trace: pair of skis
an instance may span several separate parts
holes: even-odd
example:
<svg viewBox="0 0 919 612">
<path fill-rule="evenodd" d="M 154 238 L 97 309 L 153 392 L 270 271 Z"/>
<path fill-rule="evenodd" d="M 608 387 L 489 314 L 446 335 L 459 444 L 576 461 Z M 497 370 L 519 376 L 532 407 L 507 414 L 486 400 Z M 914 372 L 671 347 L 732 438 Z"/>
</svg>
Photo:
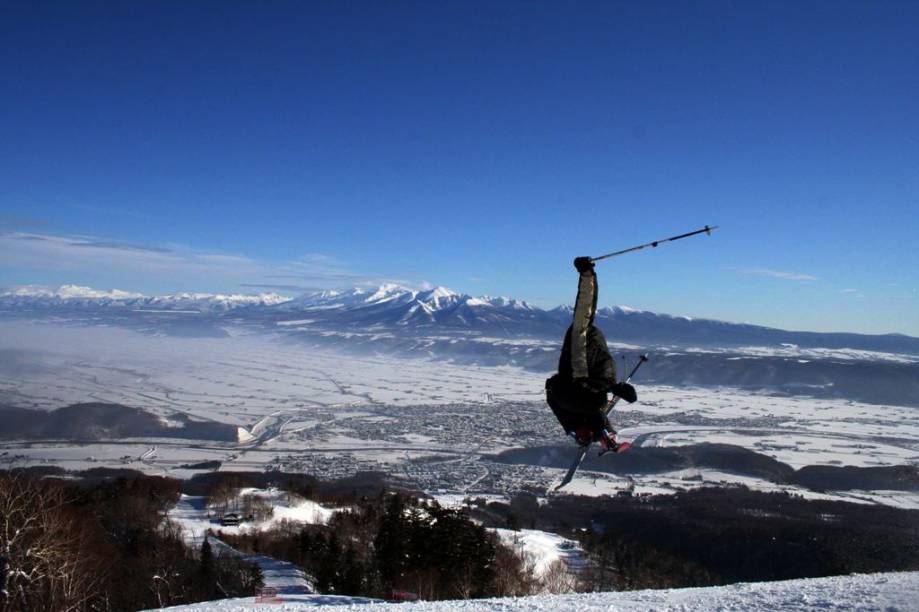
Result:
<svg viewBox="0 0 919 612">
<path fill-rule="evenodd" d="M 575 475 L 579 467 L 586 456 L 593 441 L 589 441 L 585 444 L 579 444 L 578 453 L 562 481 L 554 490 L 558 490 L 570 483 Z M 629 383 L 637 371 L 644 362 L 648 361 L 647 355 L 641 355 L 638 362 L 630 373 L 625 382 Z M 601 451 L 600 456 L 609 452 L 623 453 L 632 445 L 628 443 L 620 443 L 614 451 L 610 450 Z M 613 396 L 605 409 L 605 415 L 608 415 L 621 398 L 617 396 Z"/>
</svg>

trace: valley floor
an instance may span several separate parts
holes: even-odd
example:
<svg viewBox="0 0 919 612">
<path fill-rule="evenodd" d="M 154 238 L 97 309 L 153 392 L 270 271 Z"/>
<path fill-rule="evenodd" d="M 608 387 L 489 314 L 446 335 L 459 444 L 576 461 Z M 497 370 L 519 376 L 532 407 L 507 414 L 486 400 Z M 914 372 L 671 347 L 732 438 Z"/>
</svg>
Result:
<svg viewBox="0 0 919 612">
<path fill-rule="evenodd" d="M 0 466 L 45 465 L 77 470 L 99 467 L 120 467 L 185 479 L 206 470 L 304 472 L 325 479 L 347 477 L 361 471 L 383 471 L 414 488 L 463 496 L 508 495 L 523 490 L 550 493 L 569 465 L 574 450 L 544 402 L 544 376 L 515 367 L 476 367 L 430 360 L 348 355 L 309 349 L 297 344 L 241 334 L 222 338 L 168 338 L 121 330 L 0 322 L 0 349 L 15 352 L 14 371 L 0 371 L 0 404 L 46 411 L 81 402 L 116 403 L 150 412 L 168 428 L 186 422 L 218 424 L 240 432 L 236 440 L 134 437 L 126 431 L 116 439 L 5 439 Z M 600 461 L 591 453 L 575 481 L 559 493 L 587 495 L 654 495 L 707 486 L 743 485 L 766 491 L 784 491 L 816 498 L 919 509 L 919 492 L 914 485 L 864 480 L 804 488 L 784 475 L 739 469 L 743 459 L 775 460 L 792 469 L 814 466 L 870 470 L 919 465 L 919 428 L 914 407 L 862 403 L 851 400 L 790 396 L 747 389 L 640 385 L 639 402 L 617 408 L 613 418 L 621 439 L 632 441 L 636 452 Z M 703 443 L 754 452 L 719 465 L 676 457 L 663 466 L 657 458 L 688 454 L 683 449 Z"/>
</svg>

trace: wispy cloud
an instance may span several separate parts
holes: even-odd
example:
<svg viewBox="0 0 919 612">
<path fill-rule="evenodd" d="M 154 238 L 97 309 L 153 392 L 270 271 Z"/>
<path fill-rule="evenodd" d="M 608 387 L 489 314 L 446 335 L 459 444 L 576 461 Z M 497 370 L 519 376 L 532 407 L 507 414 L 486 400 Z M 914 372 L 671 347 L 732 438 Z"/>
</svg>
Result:
<svg viewBox="0 0 919 612">
<path fill-rule="evenodd" d="M 740 274 L 775 278 L 783 280 L 796 281 L 815 281 L 820 279 L 816 276 L 794 272 L 786 271 L 782 271 L 763 268 L 743 268 L 737 270 Z"/>
<path fill-rule="evenodd" d="M 232 287 L 270 288 L 291 292 L 346 286 L 369 285 L 391 280 L 353 271 L 346 263 L 324 255 L 311 253 L 292 260 L 276 262 L 263 260 L 239 254 L 209 252 L 182 245 L 149 245 L 112 241 L 90 236 L 72 236 L 19 232 L 0 232 L 0 269 L 8 269 L 65 272 L 71 282 L 80 283 L 82 274 L 97 278 L 103 273 L 122 278 L 126 276 L 138 279 L 137 287 L 124 287 L 132 290 L 142 286 L 176 287 L 199 287 L 203 290 L 227 290 Z"/>
<path fill-rule="evenodd" d="M 70 243 L 71 247 L 80 248 L 111 249 L 117 251 L 129 250 L 156 253 L 169 253 L 173 250 L 164 247 L 146 246 L 112 242 L 87 240 L 85 241 L 75 241 Z"/>
</svg>

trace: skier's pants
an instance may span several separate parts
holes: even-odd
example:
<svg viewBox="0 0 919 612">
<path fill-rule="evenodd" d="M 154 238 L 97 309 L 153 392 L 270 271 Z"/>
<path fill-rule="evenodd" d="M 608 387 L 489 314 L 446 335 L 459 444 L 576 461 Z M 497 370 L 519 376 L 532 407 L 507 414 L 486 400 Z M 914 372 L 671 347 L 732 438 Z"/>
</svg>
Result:
<svg viewBox="0 0 919 612">
<path fill-rule="evenodd" d="M 592 393 L 557 375 L 546 380 L 546 390 L 547 402 L 560 423 L 566 432 L 572 432 L 582 429 L 588 429 L 592 432 L 598 432 L 609 426 L 604 411 L 607 401 L 606 393 Z"/>
</svg>

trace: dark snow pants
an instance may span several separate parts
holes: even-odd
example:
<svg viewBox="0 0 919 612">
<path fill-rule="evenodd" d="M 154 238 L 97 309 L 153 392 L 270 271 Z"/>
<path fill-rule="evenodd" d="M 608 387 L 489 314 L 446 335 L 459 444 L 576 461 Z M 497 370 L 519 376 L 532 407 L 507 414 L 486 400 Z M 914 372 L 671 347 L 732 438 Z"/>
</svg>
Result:
<svg viewBox="0 0 919 612">
<path fill-rule="evenodd" d="M 566 432 L 574 432 L 580 429 L 588 429 L 594 434 L 605 428 L 609 429 L 609 424 L 605 414 L 605 408 L 607 404 L 607 393 L 595 393 L 587 390 L 562 377 L 556 375 L 546 380 L 546 390 L 547 402 L 555 415 Z"/>
</svg>

